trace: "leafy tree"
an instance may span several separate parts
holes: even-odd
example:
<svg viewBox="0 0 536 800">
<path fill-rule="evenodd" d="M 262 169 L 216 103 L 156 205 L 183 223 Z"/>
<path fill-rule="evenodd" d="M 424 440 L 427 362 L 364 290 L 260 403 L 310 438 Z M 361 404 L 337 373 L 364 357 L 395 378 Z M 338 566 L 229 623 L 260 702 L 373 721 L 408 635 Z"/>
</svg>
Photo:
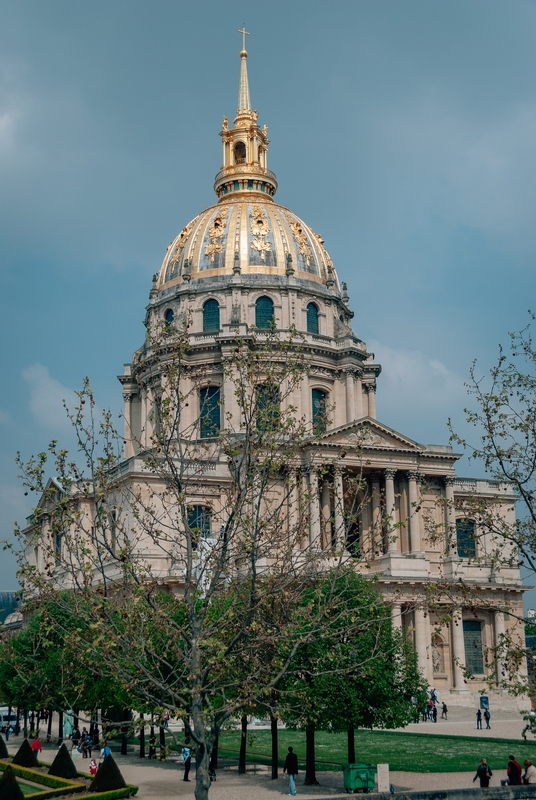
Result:
<svg viewBox="0 0 536 800">
<path fill-rule="evenodd" d="M 295 674 L 299 656 L 328 635 L 335 619 L 349 640 L 362 634 L 367 624 L 365 610 L 354 617 L 343 612 L 336 587 L 339 576 L 354 571 L 358 553 L 348 568 L 349 555 L 339 530 L 337 542 L 311 538 L 308 494 L 299 468 L 327 469 L 311 457 L 318 433 L 296 414 L 293 398 L 310 368 L 304 344 L 294 330 L 283 339 L 274 329 L 228 338 L 221 351 L 229 401 L 221 431 L 207 425 L 217 419 L 212 395 L 202 392 L 210 382 L 209 367 L 190 362 L 188 319 L 179 325 L 150 330 L 145 346 L 138 353 L 134 368 L 144 401 L 152 408 L 143 440 L 133 442 L 135 457 L 123 461 L 123 438 L 115 429 L 109 412 L 97 422 L 94 396 L 87 381 L 70 416 L 78 439 L 78 455 L 73 457 L 53 441 L 47 451 L 19 464 L 25 486 L 40 497 L 30 530 L 20 531 L 24 549 L 20 575 L 28 592 L 53 603 L 78 622 L 73 627 L 67 617 L 53 616 L 58 628 L 106 682 L 112 676 L 140 710 L 169 709 L 186 721 L 186 733 L 193 739 L 197 761 L 196 799 L 208 798 L 210 755 L 223 724 L 257 704 L 268 703 L 288 674 Z M 306 667 L 309 675 L 326 668 L 321 658 Z M 197 418 L 190 412 L 200 396 L 206 399 Z M 359 503 L 353 503 L 349 527 L 360 512 Z M 345 673 L 346 666 L 331 663 L 329 671 Z M 36 547 L 40 553 L 37 565 L 31 559 Z M 203 506 L 199 505 L 200 486 L 204 486 Z M 46 479 L 51 468 L 56 480 Z"/>
<path fill-rule="evenodd" d="M 477 362 L 473 362 L 467 387 L 473 402 L 471 407 L 465 409 L 467 422 L 475 429 L 476 438 L 461 436 L 453 427 L 450 421 L 451 439 L 467 451 L 472 459 L 482 462 L 491 478 L 511 487 L 517 498 L 517 519 L 511 523 L 511 516 L 504 512 L 512 509 L 512 500 L 491 504 L 484 498 L 468 496 L 465 500 L 466 514 L 477 522 L 471 529 L 472 550 L 476 551 L 475 542 L 486 536 L 486 561 L 491 562 L 496 570 L 523 565 L 536 575 L 536 351 L 533 339 L 532 324 L 536 316 L 530 312 L 530 323 L 521 332 L 511 333 L 508 347 L 500 346 L 497 362 L 486 375 L 479 372 Z M 527 687 L 518 677 L 525 658 L 524 643 L 507 631 L 502 636 L 502 642 L 492 651 L 491 658 L 497 660 L 501 685 L 515 691 L 525 691 Z M 511 609 L 505 608 L 506 613 L 513 613 Z"/>
</svg>

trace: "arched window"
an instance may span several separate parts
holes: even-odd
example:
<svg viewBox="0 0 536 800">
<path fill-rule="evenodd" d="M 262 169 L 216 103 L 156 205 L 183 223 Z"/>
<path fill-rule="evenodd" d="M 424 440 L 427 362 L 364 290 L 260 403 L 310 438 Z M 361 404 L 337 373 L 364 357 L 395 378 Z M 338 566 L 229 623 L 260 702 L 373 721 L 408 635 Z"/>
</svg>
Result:
<svg viewBox="0 0 536 800">
<path fill-rule="evenodd" d="M 235 144 L 234 151 L 234 160 L 235 164 L 242 164 L 246 163 L 246 147 L 244 143 L 239 141 Z"/>
<path fill-rule="evenodd" d="M 474 558 L 476 555 L 475 524 L 472 520 L 466 519 L 458 519 L 456 522 L 456 528 L 457 550 L 458 556 L 465 558 Z"/>
<path fill-rule="evenodd" d="M 164 318 L 164 319 L 167 325 L 171 325 L 173 323 L 174 319 L 174 313 L 173 309 L 169 308 L 165 311 Z"/>
<path fill-rule="evenodd" d="M 211 332 L 218 331 L 220 327 L 220 310 L 218 302 L 214 299 L 208 299 L 203 306 L 203 332 Z"/>
<path fill-rule="evenodd" d="M 309 303 L 307 306 L 307 332 L 315 334 L 319 334 L 318 313 L 318 307 L 313 303 Z"/>
<path fill-rule="evenodd" d="M 280 413 L 280 402 L 279 389 L 276 385 L 269 383 L 265 383 L 256 387 L 256 404 L 257 418 L 256 423 L 258 431 L 266 431 L 275 429 L 279 421 Z"/>
<path fill-rule="evenodd" d="M 322 434 L 326 431 L 327 424 L 326 405 L 327 393 L 319 389 L 312 389 L 312 414 L 313 432 L 317 435 Z"/>
<path fill-rule="evenodd" d="M 220 391 L 219 387 L 210 386 L 200 389 L 200 438 L 209 438 L 217 436 L 221 426 Z"/>
<path fill-rule="evenodd" d="M 272 299 L 266 296 L 262 296 L 256 300 L 255 315 L 255 323 L 257 328 L 268 329 L 274 322 L 274 305 Z"/>
</svg>

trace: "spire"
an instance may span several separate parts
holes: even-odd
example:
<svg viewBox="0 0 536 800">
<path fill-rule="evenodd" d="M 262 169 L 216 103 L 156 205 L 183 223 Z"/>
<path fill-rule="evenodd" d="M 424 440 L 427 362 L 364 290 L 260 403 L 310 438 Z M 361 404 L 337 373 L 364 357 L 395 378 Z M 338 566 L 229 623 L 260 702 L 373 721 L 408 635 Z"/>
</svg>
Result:
<svg viewBox="0 0 536 800">
<path fill-rule="evenodd" d="M 243 28 L 237 31 L 242 34 L 242 49 L 240 53 L 241 62 L 237 113 L 239 114 L 243 111 L 251 111 L 247 67 L 247 58 L 248 54 L 245 46 L 246 42 L 245 37 L 250 34 L 245 30 L 245 26 L 243 23 Z"/>
</svg>

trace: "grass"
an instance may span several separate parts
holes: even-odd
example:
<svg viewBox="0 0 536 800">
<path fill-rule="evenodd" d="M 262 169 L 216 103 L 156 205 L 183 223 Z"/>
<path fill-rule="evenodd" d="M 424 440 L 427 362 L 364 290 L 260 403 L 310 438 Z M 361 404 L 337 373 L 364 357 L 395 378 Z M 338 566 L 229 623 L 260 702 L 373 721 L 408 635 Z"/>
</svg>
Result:
<svg viewBox="0 0 536 800">
<path fill-rule="evenodd" d="M 484 741 L 476 737 L 432 735 L 400 732 L 355 730 L 356 758 L 358 762 L 373 763 L 389 763 L 391 770 L 414 772 L 442 772 L 475 771 L 481 758 L 485 757 L 493 770 L 505 771 L 509 755 L 513 754 L 520 763 L 527 758 L 536 763 L 536 742 L 491 738 Z M 318 770 L 339 770 L 341 764 L 347 762 L 347 733 L 334 733 L 316 732 L 316 761 Z M 248 736 L 247 759 L 259 763 L 270 763 L 271 743 L 270 731 L 250 729 Z M 278 749 L 280 765 L 284 763 L 288 746 L 292 745 L 299 758 L 300 768 L 305 763 L 305 732 L 279 729 Z M 220 734 L 219 751 L 221 757 L 237 757 L 240 741 L 240 731 L 227 731 Z"/>
</svg>

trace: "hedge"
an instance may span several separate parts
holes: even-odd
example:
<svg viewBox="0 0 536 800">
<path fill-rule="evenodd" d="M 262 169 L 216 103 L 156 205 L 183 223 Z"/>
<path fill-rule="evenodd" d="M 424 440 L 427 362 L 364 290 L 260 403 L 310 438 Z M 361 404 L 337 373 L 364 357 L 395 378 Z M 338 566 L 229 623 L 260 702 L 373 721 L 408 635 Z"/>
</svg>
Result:
<svg viewBox="0 0 536 800">
<path fill-rule="evenodd" d="M 52 791 L 33 792 L 25 796 L 25 800 L 38 800 L 66 795 L 77 792 L 82 792 L 87 789 L 85 785 L 43 773 L 37 770 L 11 765 L 17 777 L 47 786 L 52 787 Z M 136 795 L 139 787 L 132 785 L 127 785 L 127 787 L 106 792 L 89 794 L 86 796 L 92 800 L 118 800 Z M 0 761 L 0 771 L 4 771 L 9 764 L 5 761 Z M 79 772 L 79 777 L 90 779 L 91 775 Z M 40 766 L 47 767 L 51 766 L 40 761 Z"/>
</svg>

